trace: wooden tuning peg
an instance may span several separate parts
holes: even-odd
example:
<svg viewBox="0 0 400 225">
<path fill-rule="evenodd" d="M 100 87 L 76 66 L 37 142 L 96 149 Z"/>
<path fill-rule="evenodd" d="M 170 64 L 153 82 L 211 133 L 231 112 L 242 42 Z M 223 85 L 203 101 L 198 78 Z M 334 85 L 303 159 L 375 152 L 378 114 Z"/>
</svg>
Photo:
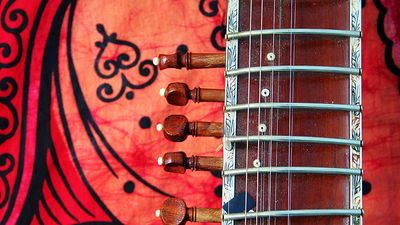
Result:
<svg viewBox="0 0 400 225">
<path fill-rule="evenodd" d="M 177 83 L 170 83 L 166 89 L 160 90 L 160 95 L 164 96 L 169 104 L 178 106 L 182 106 L 186 105 L 189 100 L 191 100 L 197 103 L 200 102 L 224 102 L 225 95 L 225 91 L 222 89 L 212 89 L 200 88 L 198 87 L 190 90 L 187 84 L 183 83 Z"/>
<path fill-rule="evenodd" d="M 181 173 L 181 174 L 185 173 L 186 169 L 190 169 L 193 171 L 201 170 L 199 171 L 222 171 L 223 167 L 223 161 L 222 157 L 198 156 L 192 155 L 194 156 L 189 157 L 183 152 L 170 152 L 163 155 L 163 157 L 159 157 L 158 162 L 159 165 L 164 167 L 164 170 L 168 172 Z"/>
<path fill-rule="evenodd" d="M 219 137 L 223 137 L 223 124 L 219 122 L 198 122 L 200 121 L 189 122 L 185 116 L 181 115 L 171 115 L 164 119 L 163 124 L 157 124 L 157 130 L 163 130 L 165 136 L 168 140 L 176 142 L 181 142 L 185 140 L 188 135 L 197 136 Z"/>
<path fill-rule="evenodd" d="M 222 213 L 221 209 L 209 208 L 199 208 L 191 207 L 193 208 L 188 208 L 183 200 L 174 198 L 170 198 L 165 201 L 160 209 L 156 211 L 156 216 L 160 218 L 165 225 L 184 225 L 187 221 L 194 222 L 221 223 L 222 219 Z"/>
<path fill-rule="evenodd" d="M 173 68 L 180 69 L 184 67 L 188 70 L 192 69 L 211 68 L 221 68 L 225 67 L 225 53 L 192 53 L 190 52 L 186 53 L 176 52 L 178 53 L 168 55 L 164 54 L 161 54 L 157 57 L 153 59 L 153 64 L 157 66 L 157 64 L 162 71 L 162 69 Z"/>
</svg>

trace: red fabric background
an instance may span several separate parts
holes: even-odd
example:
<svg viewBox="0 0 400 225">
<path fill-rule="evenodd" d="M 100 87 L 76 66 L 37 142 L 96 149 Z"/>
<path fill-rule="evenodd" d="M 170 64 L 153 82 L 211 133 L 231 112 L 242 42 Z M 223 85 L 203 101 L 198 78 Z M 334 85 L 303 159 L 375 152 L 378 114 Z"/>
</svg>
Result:
<svg viewBox="0 0 400 225">
<path fill-rule="evenodd" d="M 182 107 L 169 106 L 158 94 L 159 89 L 171 82 L 185 82 L 192 86 L 223 88 L 223 70 L 178 71 L 174 70 L 157 71 L 148 62 L 159 53 L 170 53 L 187 48 L 194 52 L 218 52 L 224 44 L 220 31 L 225 21 L 225 2 L 219 1 L 127 1 L 123 0 L 111 1 L 27 1 L 0 1 L 1 22 L 0 36 L 0 224 L 73 224 L 97 222 L 115 224 L 162 224 L 153 214 L 169 194 L 184 199 L 188 204 L 206 207 L 221 207 L 221 199 L 215 194 L 222 181 L 208 172 L 188 172 L 182 176 L 166 173 L 156 165 L 157 157 L 168 151 L 185 150 L 188 154 L 207 155 L 221 155 L 219 148 L 222 140 L 205 138 L 190 138 L 182 143 L 170 143 L 154 127 L 170 114 L 184 114 L 190 119 L 216 121 L 222 121 L 222 104 L 212 103 Z M 363 11 L 363 130 L 365 143 L 364 154 L 364 179 L 372 184 L 372 191 L 364 196 L 365 224 L 397 224 L 400 218 L 396 205 L 400 197 L 398 190 L 400 179 L 397 175 L 400 143 L 399 126 L 400 107 L 398 82 L 400 59 L 400 5 L 394 0 L 367 1 Z M 117 62 L 122 53 L 130 57 L 121 63 L 127 67 L 103 64 L 108 60 Z M 106 74 L 115 70 L 115 75 Z"/>
</svg>

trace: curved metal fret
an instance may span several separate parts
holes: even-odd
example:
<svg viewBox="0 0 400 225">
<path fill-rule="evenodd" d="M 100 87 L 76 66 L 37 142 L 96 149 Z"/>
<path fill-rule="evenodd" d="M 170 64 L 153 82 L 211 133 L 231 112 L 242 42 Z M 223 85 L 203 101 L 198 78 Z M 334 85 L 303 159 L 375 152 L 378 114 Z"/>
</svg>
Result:
<svg viewBox="0 0 400 225">
<path fill-rule="evenodd" d="M 358 169 L 339 168 L 317 167 L 260 167 L 256 168 L 255 166 L 251 168 L 242 168 L 238 169 L 226 170 L 222 171 L 222 176 L 232 176 L 248 174 L 267 173 L 288 173 L 309 174 L 316 174 L 339 175 L 362 175 L 362 170 Z"/>
<path fill-rule="evenodd" d="M 248 141 L 252 142 L 260 140 L 261 141 L 287 142 L 300 143 L 308 143 L 329 144 L 343 145 L 356 146 L 361 146 L 363 141 L 350 139 L 330 138 L 320 137 L 298 136 L 290 136 L 268 135 L 264 135 L 256 136 L 258 135 L 254 136 L 243 136 L 225 137 L 225 140 L 231 142 L 243 142 Z"/>
<path fill-rule="evenodd" d="M 323 29 L 266 29 L 264 30 L 256 30 L 239 32 L 233 33 L 229 33 L 226 35 L 226 39 L 228 40 L 245 38 L 250 36 L 267 35 L 291 35 L 289 34 L 296 35 L 315 35 L 334 36 L 351 37 L 356 38 L 360 38 L 363 34 L 359 31 L 345 30 Z"/>
<path fill-rule="evenodd" d="M 360 216 L 364 213 L 362 209 L 306 209 L 302 210 L 279 210 L 275 211 L 253 212 L 241 213 L 223 214 L 223 220 L 240 220 L 245 218 L 250 219 L 264 217 L 299 217 L 332 216 Z"/>
<path fill-rule="evenodd" d="M 313 109 L 326 110 L 349 111 L 361 111 L 361 106 L 359 105 L 334 104 L 312 103 L 297 103 L 267 102 L 262 102 L 264 103 L 259 103 L 241 104 L 225 106 L 225 110 L 228 111 L 236 111 L 250 109 L 271 109 L 269 108 L 276 109 L 288 109 L 286 108 L 295 109 Z"/>
<path fill-rule="evenodd" d="M 345 67 L 340 67 L 320 66 L 260 66 L 262 67 L 257 67 L 243 68 L 227 71 L 224 75 L 228 77 L 231 76 L 236 76 L 244 74 L 259 72 L 273 72 L 271 71 L 278 72 L 314 72 L 329 73 L 346 74 L 350 74 L 361 75 L 361 69 L 357 68 Z"/>
</svg>

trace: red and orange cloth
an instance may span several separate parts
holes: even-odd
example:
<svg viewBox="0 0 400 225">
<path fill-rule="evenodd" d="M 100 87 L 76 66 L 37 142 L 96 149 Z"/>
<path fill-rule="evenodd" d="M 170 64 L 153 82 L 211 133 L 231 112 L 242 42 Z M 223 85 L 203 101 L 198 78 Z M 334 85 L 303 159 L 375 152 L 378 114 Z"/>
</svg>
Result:
<svg viewBox="0 0 400 225">
<path fill-rule="evenodd" d="M 223 88 L 223 69 L 188 71 L 168 70 L 158 71 L 150 60 L 159 53 L 172 53 L 176 51 L 213 52 L 223 51 L 223 36 L 226 1 L 127 1 L 123 0 L 113 1 L 98 0 L 94 1 L 0 1 L 0 179 L 0 223 L 15 224 L 67 224 L 88 223 L 161 224 L 153 213 L 169 195 L 185 199 L 188 204 L 206 207 L 221 207 L 220 189 L 221 179 L 207 172 L 200 172 L 177 175 L 164 172 L 157 164 L 157 158 L 167 151 L 184 150 L 189 154 L 206 155 L 222 155 L 218 150 L 222 140 L 207 138 L 190 138 L 182 143 L 170 143 L 154 127 L 170 114 L 182 114 L 193 120 L 222 121 L 222 104 L 208 103 L 197 105 L 192 103 L 184 107 L 169 106 L 157 93 L 170 82 L 184 82 L 193 87 Z M 400 60 L 399 47 L 400 6 L 395 0 L 367 1 L 363 13 L 363 120 L 365 180 L 372 184 L 372 192 L 364 196 L 365 224 L 395 224 L 400 218 L 395 206 L 399 199 L 397 192 L 400 182 L 400 178 L 397 174 L 400 142 L 400 107 L 398 81 Z"/>
</svg>

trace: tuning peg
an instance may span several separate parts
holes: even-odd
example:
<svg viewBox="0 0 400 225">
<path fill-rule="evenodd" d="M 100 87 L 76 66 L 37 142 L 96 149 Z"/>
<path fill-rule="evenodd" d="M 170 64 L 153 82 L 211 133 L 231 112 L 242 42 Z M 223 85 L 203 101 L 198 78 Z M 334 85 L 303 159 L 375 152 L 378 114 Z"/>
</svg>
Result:
<svg viewBox="0 0 400 225">
<path fill-rule="evenodd" d="M 192 100 L 197 103 L 200 102 L 224 102 L 225 92 L 223 89 L 212 89 L 200 88 L 198 87 L 190 90 L 187 84 L 183 83 L 170 83 L 166 89 L 160 89 L 160 95 L 165 97 L 168 103 L 173 105 L 182 106 L 186 105 L 189 100 Z"/>
<path fill-rule="evenodd" d="M 176 52 L 178 53 L 167 55 L 161 54 L 157 57 L 153 59 L 153 64 L 157 66 L 158 65 L 160 69 L 173 68 L 180 69 L 184 67 L 189 70 L 191 69 L 210 68 L 221 68 L 225 67 L 225 53 L 192 53 L 190 52 L 186 53 Z"/>
<path fill-rule="evenodd" d="M 158 158 L 158 164 L 164 167 L 164 170 L 168 172 L 181 173 L 181 174 L 185 173 L 186 169 L 190 169 L 193 171 L 201 170 L 199 171 L 222 171 L 223 167 L 223 161 L 222 157 L 198 156 L 192 155 L 194 156 L 189 157 L 183 152 L 171 152 L 164 154 L 164 156 Z"/>
<path fill-rule="evenodd" d="M 185 116 L 181 115 L 170 115 L 164 120 L 163 124 L 157 124 L 157 130 L 159 131 L 163 130 L 165 136 L 168 140 L 176 142 L 181 142 L 185 140 L 188 135 L 196 136 L 223 137 L 223 124 L 219 122 L 198 122 L 200 121 L 189 122 Z"/>
<path fill-rule="evenodd" d="M 160 210 L 156 210 L 156 216 L 160 218 L 165 225 L 184 225 L 187 221 L 194 222 L 202 222 L 217 223 L 221 223 L 222 219 L 222 213 L 221 209 L 209 208 L 199 208 L 191 207 L 193 208 L 188 208 L 183 200 L 174 198 L 168 198 L 163 204 Z"/>
</svg>

